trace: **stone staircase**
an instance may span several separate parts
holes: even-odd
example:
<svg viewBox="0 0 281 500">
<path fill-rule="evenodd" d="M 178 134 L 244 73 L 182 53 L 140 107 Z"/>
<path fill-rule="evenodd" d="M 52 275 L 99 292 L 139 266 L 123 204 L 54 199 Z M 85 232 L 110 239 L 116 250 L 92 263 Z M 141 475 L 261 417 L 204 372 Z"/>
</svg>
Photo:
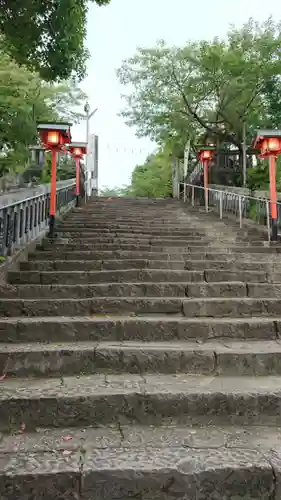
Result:
<svg viewBox="0 0 281 500">
<path fill-rule="evenodd" d="M 19 269 L 9 273 L 8 284 L 1 288 L 0 319 L 0 403 L 0 500 L 179 500 L 280 500 L 281 494 L 281 273 L 280 247 L 265 247 L 259 232 L 254 229 L 240 231 L 208 215 L 190 211 L 174 201 L 153 200 L 100 199 L 72 212 L 58 227 L 58 239 L 53 243 L 45 240 Z"/>
</svg>

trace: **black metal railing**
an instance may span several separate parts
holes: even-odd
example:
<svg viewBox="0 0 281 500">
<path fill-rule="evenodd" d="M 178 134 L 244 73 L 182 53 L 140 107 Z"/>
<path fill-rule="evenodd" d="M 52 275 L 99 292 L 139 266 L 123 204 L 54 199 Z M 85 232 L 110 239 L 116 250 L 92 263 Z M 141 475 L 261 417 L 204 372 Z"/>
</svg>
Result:
<svg viewBox="0 0 281 500">
<path fill-rule="evenodd" d="M 9 204 L 6 198 L 1 207 L 1 196 L 0 199 L 0 259 L 2 260 L 41 235 L 49 228 L 50 185 L 44 185 L 24 192 L 20 192 L 12 198 Z M 57 182 L 57 213 L 58 215 L 69 210 L 75 204 L 75 179 L 64 181 Z"/>
</svg>

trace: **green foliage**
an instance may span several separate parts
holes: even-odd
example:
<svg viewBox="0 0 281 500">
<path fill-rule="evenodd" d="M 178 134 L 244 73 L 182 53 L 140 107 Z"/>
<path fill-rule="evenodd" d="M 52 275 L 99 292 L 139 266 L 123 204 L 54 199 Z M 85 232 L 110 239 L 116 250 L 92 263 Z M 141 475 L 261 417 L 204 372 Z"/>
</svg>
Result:
<svg viewBox="0 0 281 500">
<path fill-rule="evenodd" d="M 247 178 L 247 187 L 253 191 L 260 190 L 269 190 L 269 164 L 268 160 L 260 160 L 257 166 L 250 169 L 248 169 Z M 281 192 L 281 158 L 278 156 L 276 164 L 276 183 L 277 191 Z"/>
<path fill-rule="evenodd" d="M 20 65 L 24 64 L 40 73 L 45 80 L 67 79 L 74 75 L 81 80 L 85 75 L 85 65 L 88 54 L 84 44 L 86 36 L 86 20 L 88 9 L 88 0 L 0 0 L 0 33 L 5 37 L 3 42 L 11 55 Z M 91 0 L 98 5 L 108 5 L 111 0 Z"/>
<path fill-rule="evenodd" d="M 105 197 L 127 197 L 131 195 L 130 187 L 126 186 L 119 187 L 115 187 L 111 188 L 107 186 L 104 186 L 100 191 L 100 196 Z"/>
<path fill-rule="evenodd" d="M 138 197 L 169 197 L 172 192 L 172 182 L 171 159 L 162 152 L 150 156 L 144 164 L 136 166 L 132 174 L 131 187 L 132 195 Z"/>
<path fill-rule="evenodd" d="M 123 197 L 127 196 L 132 197 L 146 197 L 150 198 L 169 197 L 172 193 L 172 181 L 171 162 L 170 155 L 165 151 L 161 151 L 149 156 L 143 165 L 137 165 L 133 171 L 130 186 L 115 187 L 113 188 L 104 187 L 100 192 L 100 196 L 111 197 Z"/>
<path fill-rule="evenodd" d="M 225 41 L 215 38 L 211 41 L 188 42 L 184 47 L 168 47 L 163 41 L 153 48 L 140 48 L 135 56 L 123 62 L 118 74 L 121 83 L 130 88 L 129 93 L 124 97 L 127 105 L 122 113 L 129 125 L 136 127 L 139 136 L 148 136 L 160 144 L 169 144 L 172 150 L 176 148 L 183 149 L 187 139 L 191 139 L 191 148 L 203 138 L 222 144 L 235 145 L 242 154 L 243 122 L 247 125 L 248 140 L 253 137 L 256 128 L 268 126 L 271 122 L 280 124 L 281 106 L 280 70 L 281 24 L 270 19 L 260 25 L 251 19 L 240 29 L 230 28 Z"/>
<path fill-rule="evenodd" d="M 80 115 L 76 111 L 76 107 L 82 104 L 86 97 L 74 81 L 57 84 L 45 83 L 38 74 L 30 71 L 25 66 L 20 66 L 0 48 L 0 148 L 5 147 L 9 154 L 0 156 L 0 176 L 10 171 L 19 172 L 25 169 L 28 159 L 28 146 L 36 143 L 38 137 L 36 125 L 36 121 L 56 120 L 60 119 L 75 122 L 79 121 Z"/>
</svg>

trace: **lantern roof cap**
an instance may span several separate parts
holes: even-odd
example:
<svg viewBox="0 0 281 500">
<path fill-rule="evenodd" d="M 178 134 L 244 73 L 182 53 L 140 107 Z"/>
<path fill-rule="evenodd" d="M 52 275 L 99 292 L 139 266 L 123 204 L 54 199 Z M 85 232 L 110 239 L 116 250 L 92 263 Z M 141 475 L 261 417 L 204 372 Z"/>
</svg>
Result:
<svg viewBox="0 0 281 500">
<path fill-rule="evenodd" d="M 216 146 L 214 145 L 210 145 L 208 144 L 204 145 L 199 144 L 195 146 L 197 147 L 196 148 L 200 151 L 207 150 L 205 151 L 209 150 L 207 151 L 212 151 L 216 150 Z"/>
<path fill-rule="evenodd" d="M 69 144 L 69 148 L 85 148 L 87 147 L 87 143 L 85 142 L 72 142 Z"/>
<path fill-rule="evenodd" d="M 40 130 L 51 130 L 64 131 L 69 130 L 72 125 L 72 124 L 65 122 L 44 122 L 40 123 L 37 123 L 37 129 Z"/>
<path fill-rule="evenodd" d="M 281 139 L 281 130 L 277 129 L 259 129 L 258 131 L 257 129 L 257 133 L 256 137 L 253 142 L 253 147 L 254 149 L 258 149 L 262 140 L 264 139 L 273 138 L 277 138 Z"/>
<path fill-rule="evenodd" d="M 45 151 L 46 149 L 44 145 L 29 145 L 28 148 L 30 150 L 34 150 Z"/>
</svg>

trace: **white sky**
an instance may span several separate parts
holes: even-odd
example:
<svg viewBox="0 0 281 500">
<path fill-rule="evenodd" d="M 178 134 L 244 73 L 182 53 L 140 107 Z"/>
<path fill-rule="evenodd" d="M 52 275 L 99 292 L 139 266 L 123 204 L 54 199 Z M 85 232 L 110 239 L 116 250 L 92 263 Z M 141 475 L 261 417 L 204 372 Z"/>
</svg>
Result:
<svg viewBox="0 0 281 500">
<path fill-rule="evenodd" d="M 111 0 L 111 5 L 102 8 L 91 4 L 88 19 L 88 30 L 87 45 L 91 55 L 88 65 L 88 76 L 82 85 L 83 89 L 88 94 L 90 107 L 100 109 L 91 121 L 91 132 L 99 135 L 100 148 L 99 165 L 99 185 L 118 186 L 129 183 L 131 173 L 136 164 L 141 163 L 154 148 L 148 139 L 136 139 L 133 130 L 127 127 L 122 119 L 117 116 L 123 104 L 120 95 L 124 90 L 116 78 L 116 70 L 125 58 L 132 56 L 138 46 L 153 46 L 160 38 L 172 45 L 183 45 L 187 39 L 211 38 L 215 36 L 224 37 L 231 22 L 239 27 L 252 16 L 257 20 L 265 20 L 271 15 L 281 20 L 281 3 L 277 0 L 237 0 L 233 2 L 220 0 L 146 0 Z M 85 123 L 73 127 L 72 140 L 85 140 Z"/>
</svg>

